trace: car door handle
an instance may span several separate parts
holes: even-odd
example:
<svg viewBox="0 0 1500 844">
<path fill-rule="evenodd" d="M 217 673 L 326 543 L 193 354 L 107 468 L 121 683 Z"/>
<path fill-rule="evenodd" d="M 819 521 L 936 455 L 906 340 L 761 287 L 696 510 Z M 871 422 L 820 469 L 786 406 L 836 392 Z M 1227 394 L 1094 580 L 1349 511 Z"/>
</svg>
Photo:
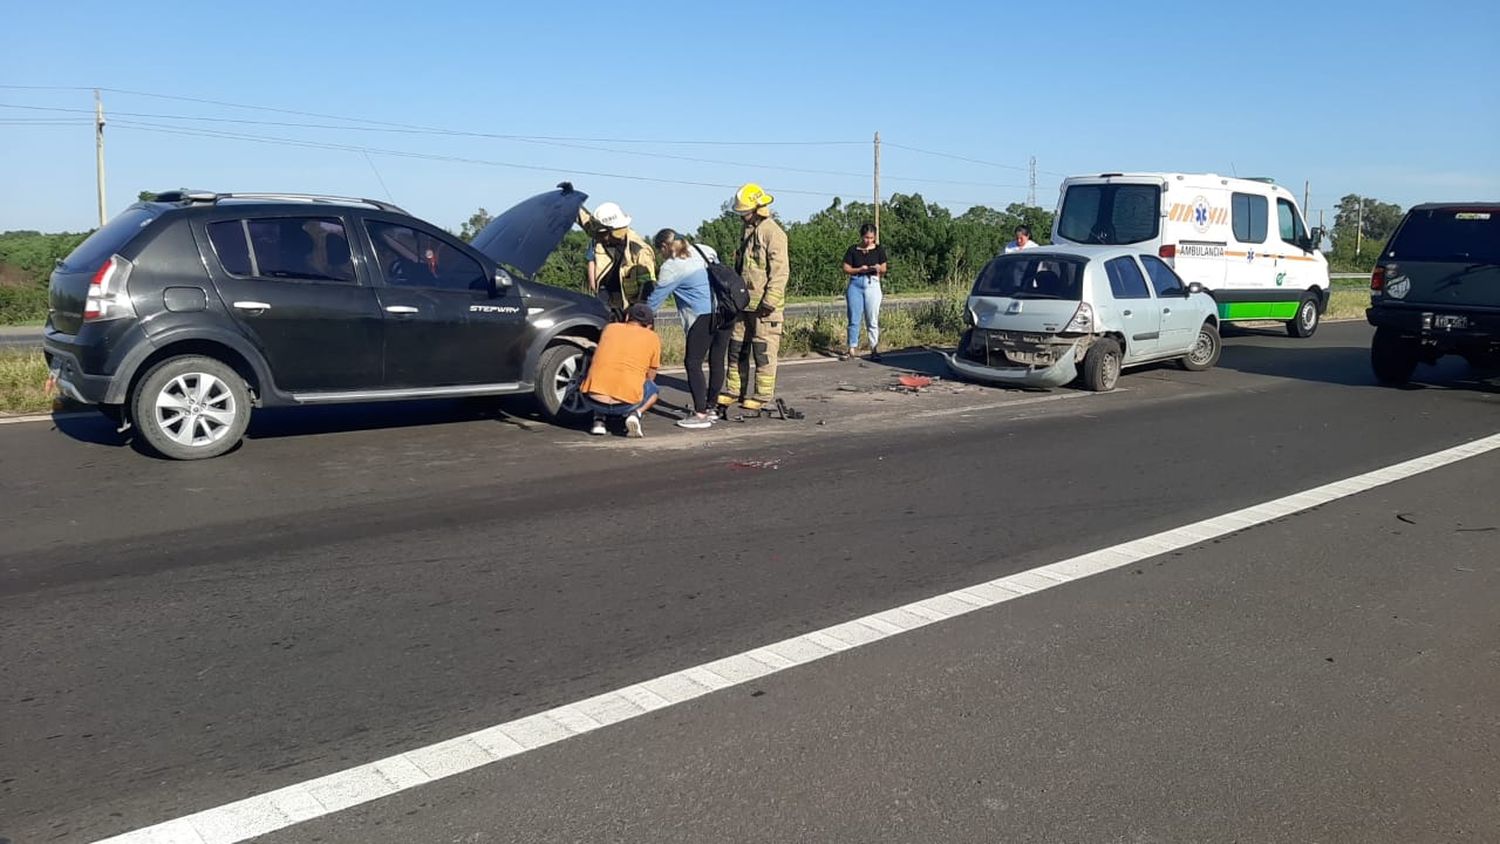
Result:
<svg viewBox="0 0 1500 844">
<path fill-rule="evenodd" d="M 419 313 L 419 308 L 411 306 L 394 305 L 385 307 L 385 311 L 392 314 L 405 315 L 415 314 Z"/>
<path fill-rule="evenodd" d="M 256 301 L 236 301 L 232 303 L 234 308 L 247 311 L 262 311 L 271 309 L 270 304 Z"/>
<path fill-rule="evenodd" d="M 1130 310 L 1124 310 L 1122 315 L 1128 317 L 1132 315 L 1132 311 Z"/>
<path fill-rule="evenodd" d="M 1163 308 L 1162 312 L 1164 316 L 1171 313 L 1171 309 L 1169 308 Z"/>
</svg>

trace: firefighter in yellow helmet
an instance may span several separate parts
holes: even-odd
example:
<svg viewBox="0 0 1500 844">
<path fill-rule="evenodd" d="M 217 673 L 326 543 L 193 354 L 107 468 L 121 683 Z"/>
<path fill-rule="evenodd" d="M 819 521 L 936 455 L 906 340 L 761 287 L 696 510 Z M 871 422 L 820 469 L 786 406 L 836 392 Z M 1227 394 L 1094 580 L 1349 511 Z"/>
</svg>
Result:
<svg viewBox="0 0 1500 844">
<path fill-rule="evenodd" d="M 738 402 L 747 410 L 757 410 L 774 401 L 777 361 L 783 331 L 784 307 L 789 276 L 788 242 L 786 233 L 772 217 L 769 208 L 774 198 L 755 183 L 747 183 L 737 191 L 732 202 L 732 210 L 741 216 L 744 223 L 741 244 L 736 254 L 736 269 L 744 279 L 750 294 L 749 306 L 735 319 L 728 351 L 729 363 L 724 390 L 717 401 L 722 408 Z M 752 359 L 754 363 L 753 389 L 747 394 Z"/>
<path fill-rule="evenodd" d="M 655 283 L 656 265 L 653 249 L 631 226 L 631 218 L 615 202 L 600 203 L 593 213 L 580 206 L 578 214 L 578 224 L 592 239 L 589 262 L 590 274 L 588 280 L 591 292 L 603 299 L 618 318 L 631 304 L 647 299 Z"/>
</svg>

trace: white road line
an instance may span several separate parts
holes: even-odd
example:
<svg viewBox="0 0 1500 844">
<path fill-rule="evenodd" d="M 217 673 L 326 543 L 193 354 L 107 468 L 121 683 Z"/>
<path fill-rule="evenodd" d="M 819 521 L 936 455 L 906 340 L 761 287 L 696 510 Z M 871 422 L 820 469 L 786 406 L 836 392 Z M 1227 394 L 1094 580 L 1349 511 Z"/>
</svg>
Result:
<svg viewBox="0 0 1500 844">
<path fill-rule="evenodd" d="M 849 621 L 400 754 L 107 839 L 111 844 L 226 844 L 243 841 L 517 755 L 810 662 L 1040 591 L 1224 536 L 1499 449 L 1500 433 L 1421 457 L 1176 528 Z"/>
</svg>

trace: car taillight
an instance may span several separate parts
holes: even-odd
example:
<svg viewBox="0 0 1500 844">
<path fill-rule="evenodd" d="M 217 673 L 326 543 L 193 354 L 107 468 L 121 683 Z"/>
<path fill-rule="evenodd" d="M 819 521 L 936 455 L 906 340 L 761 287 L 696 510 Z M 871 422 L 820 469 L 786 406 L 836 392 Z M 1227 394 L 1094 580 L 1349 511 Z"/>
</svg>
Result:
<svg viewBox="0 0 1500 844">
<path fill-rule="evenodd" d="M 1176 252 L 1176 244 L 1164 244 L 1159 249 L 1159 257 L 1166 259 L 1174 259 Z"/>
<path fill-rule="evenodd" d="M 89 286 L 84 311 L 84 321 L 101 321 L 135 316 L 135 310 L 129 297 L 127 284 L 132 265 L 129 261 L 117 255 L 112 255 L 96 272 Z"/>
<path fill-rule="evenodd" d="M 1063 330 L 1066 333 L 1076 332 L 1081 333 L 1092 333 L 1094 329 L 1094 313 L 1092 307 L 1087 303 L 1081 303 L 1070 321 Z"/>
<path fill-rule="evenodd" d="M 1385 285 L 1385 277 L 1386 271 L 1384 266 L 1377 264 L 1373 269 L 1371 277 L 1370 286 L 1371 291 L 1379 292 L 1383 290 Z"/>
</svg>

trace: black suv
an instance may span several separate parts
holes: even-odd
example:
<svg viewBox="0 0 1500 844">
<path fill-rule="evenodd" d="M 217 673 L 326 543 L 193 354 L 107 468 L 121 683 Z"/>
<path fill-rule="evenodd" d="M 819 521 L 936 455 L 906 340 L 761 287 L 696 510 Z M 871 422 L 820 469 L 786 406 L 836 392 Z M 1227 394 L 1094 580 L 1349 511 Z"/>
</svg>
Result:
<svg viewBox="0 0 1500 844">
<path fill-rule="evenodd" d="M 1500 368 L 1500 203 L 1447 203 L 1418 205 L 1406 213 L 1381 254 L 1371 279 L 1371 304 L 1366 317 L 1376 329 L 1371 350 L 1372 367 L 1379 382 L 1398 386 L 1410 380 L 1418 363 L 1433 363 L 1446 354 L 1460 354 L 1475 368 L 1486 369 Z"/>
<path fill-rule="evenodd" d="M 152 450 L 173 459 L 214 457 L 237 445 L 246 430 L 252 407 L 532 393 L 549 420 L 577 413 L 575 382 L 585 353 L 609 318 L 599 300 L 531 280 L 574 222 L 586 196 L 566 184 L 515 206 L 492 221 L 469 245 L 383 201 L 302 195 L 169 192 L 133 205 L 95 232 L 57 266 L 50 279 L 50 309 L 44 351 L 60 391 L 75 401 L 98 406 L 124 427 L 133 426 Z"/>
</svg>

